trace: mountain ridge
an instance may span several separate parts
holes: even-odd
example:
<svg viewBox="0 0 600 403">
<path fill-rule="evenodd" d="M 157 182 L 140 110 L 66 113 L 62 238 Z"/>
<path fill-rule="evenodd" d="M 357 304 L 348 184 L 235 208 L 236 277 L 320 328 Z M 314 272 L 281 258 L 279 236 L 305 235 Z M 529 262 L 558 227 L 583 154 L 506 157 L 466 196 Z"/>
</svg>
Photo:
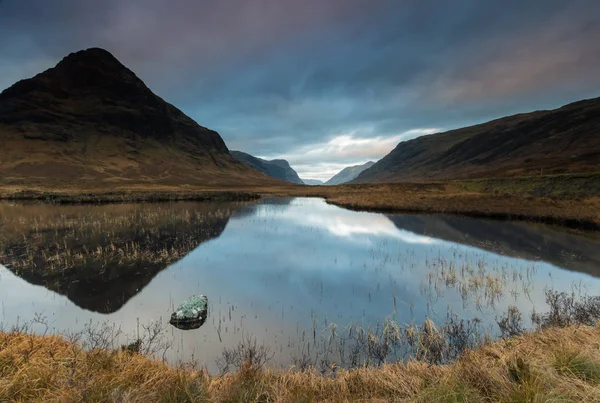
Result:
<svg viewBox="0 0 600 403">
<path fill-rule="evenodd" d="M 335 185 L 344 183 L 349 182 L 356 178 L 360 173 L 369 168 L 376 163 L 372 161 L 368 161 L 368 162 L 361 165 L 357 165 L 346 167 L 323 184 L 328 185 Z"/>
<path fill-rule="evenodd" d="M 230 153 L 234 158 L 269 176 L 289 182 L 299 184 L 304 184 L 294 169 L 290 165 L 288 161 L 281 159 L 267 160 L 253 156 L 247 153 L 240 151 L 232 151 Z"/>
<path fill-rule="evenodd" d="M 313 186 L 319 186 L 324 185 L 324 182 L 320 180 L 314 179 L 302 179 L 302 180 L 306 185 Z"/>
<path fill-rule="evenodd" d="M 370 168 L 362 172 L 352 183 L 386 183 L 406 181 L 420 181 L 524 176 L 550 174 L 594 172 L 600 162 L 600 97 L 570 103 L 558 109 L 518 114 L 467 127 L 420 137 L 399 143 L 391 152 Z"/>
<path fill-rule="evenodd" d="M 156 95 L 130 70 L 107 51 L 99 48 L 92 48 L 69 54 L 55 66 L 31 78 L 19 81 L 0 93 L 0 147 L 6 151 L 0 161 L 0 185 L 54 188 L 74 187 L 95 189 L 140 186 L 170 186 L 189 185 L 200 186 L 224 184 L 272 183 L 271 179 L 240 163 L 231 156 L 225 142 L 217 132 L 201 126 L 177 108 Z"/>
</svg>

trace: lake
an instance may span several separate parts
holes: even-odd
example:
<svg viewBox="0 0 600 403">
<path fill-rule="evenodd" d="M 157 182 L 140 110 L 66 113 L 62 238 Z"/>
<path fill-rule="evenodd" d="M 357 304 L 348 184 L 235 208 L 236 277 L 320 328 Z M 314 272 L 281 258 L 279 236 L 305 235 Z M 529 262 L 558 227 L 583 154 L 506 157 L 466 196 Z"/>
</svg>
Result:
<svg viewBox="0 0 600 403">
<path fill-rule="evenodd" d="M 389 321 L 420 324 L 427 318 L 440 325 L 450 317 L 473 319 L 492 336 L 498 333 L 496 319 L 512 306 L 518 307 L 528 324 L 531 311 L 545 311 L 545 291 L 554 290 L 585 295 L 600 295 L 600 237 L 533 223 L 492 221 L 439 215 L 391 215 L 349 211 L 313 198 L 289 199 L 266 199 L 256 203 L 174 203 L 102 205 L 0 204 L 0 321 L 5 328 L 27 324 L 36 332 L 73 334 L 89 326 L 108 326 L 122 331 L 118 343 L 132 342 L 149 324 L 158 323 L 170 348 L 159 354 L 172 363 L 194 361 L 213 370 L 224 348 L 231 348 L 244 338 L 254 337 L 258 344 L 268 346 L 272 366 L 287 366 L 303 355 L 319 357 L 333 336 L 353 328 L 378 329 Z M 208 320 L 198 329 L 184 331 L 168 325 L 170 315 L 179 303 L 194 294 L 206 294 L 209 301 Z"/>
</svg>

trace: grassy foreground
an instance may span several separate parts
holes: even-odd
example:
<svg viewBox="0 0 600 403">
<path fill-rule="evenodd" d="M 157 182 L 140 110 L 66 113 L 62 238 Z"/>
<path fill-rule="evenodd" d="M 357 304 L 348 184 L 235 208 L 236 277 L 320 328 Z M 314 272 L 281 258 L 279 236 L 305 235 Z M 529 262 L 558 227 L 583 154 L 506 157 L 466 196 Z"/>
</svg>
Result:
<svg viewBox="0 0 600 403">
<path fill-rule="evenodd" d="M 324 401 L 337 402 L 352 401 L 493 402 L 540 402 L 551 401 L 600 402 L 600 325 L 552 328 L 506 340 L 493 342 L 473 351 L 467 351 L 452 365 L 439 366 L 418 362 L 339 371 L 333 376 L 322 376 L 313 371 L 287 371 L 265 370 L 246 365 L 236 372 L 222 376 L 212 376 L 200 369 L 188 367 L 176 368 L 136 353 L 98 349 L 87 351 L 61 337 L 53 336 L 36 336 L 19 332 L 0 333 L 0 401 L 33 401 L 60 402 L 91 401 L 148 402 L 152 401 L 199 402 L 303 402 Z"/>
</svg>

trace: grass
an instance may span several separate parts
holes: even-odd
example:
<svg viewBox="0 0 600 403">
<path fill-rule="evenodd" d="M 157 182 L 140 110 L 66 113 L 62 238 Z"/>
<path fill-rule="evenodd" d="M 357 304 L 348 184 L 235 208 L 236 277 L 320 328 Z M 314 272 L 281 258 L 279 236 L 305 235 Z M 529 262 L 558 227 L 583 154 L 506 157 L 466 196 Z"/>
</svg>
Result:
<svg viewBox="0 0 600 403">
<path fill-rule="evenodd" d="M 600 326 L 571 326 L 563 328 L 554 327 L 506 340 L 493 342 L 474 350 L 467 350 L 454 364 L 436 365 L 413 361 L 376 367 L 337 371 L 334 375 L 323 376 L 314 370 L 272 370 L 253 365 L 243 365 L 235 372 L 220 376 L 212 376 L 204 369 L 192 366 L 174 367 L 134 352 L 96 348 L 87 351 L 73 341 L 55 336 L 36 336 L 17 331 L 0 333 L 0 400 L 61 402 L 70 401 L 116 401 L 129 402 L 148 401 L 203 402 L 302 402 L 325 401 L 335 402 L 354 401 L 477 402 L 600 401 Z"/>
<path fill-rule="evenodd" d="M 555 181 L 568 190 L 568 183 L 572 178 L 565 176 L 560 178 L 550 177 L 544 179 L 534 178 L 518 178 L 507 180 L 458 181 L 420 184 L 354 185 L 342 185 L 331 189 L 323 188 L 323 197 L 333 204 L 351 209 L 390 212 L 454 214 L 475 217 L 524 220 L 558 224 L 576 228 L 593 229 L 600 229 L 600 193 L 597 189 L 600 182 L 600 175 L 593 175 L 588 181 L 596 183 L 596 187 L 583 188 L 572 192 L 562 190 L 558 193 L 546 192 L 545 188 Z M 507 189 L 506 182 L 513 183 L 513 187 Z"/>
<path fill-rule="evenodd" d="M 72 269 L 77 270 L 82 266 L 98 264 L 103 266 L 134 265 L 140 261 L 146 264 L 169 264 L 180 259 L 201 242 L 219 235 L 232 213 L 240 204 L 179 203 L 175 205 L 164 204 L 150 206 L 129 204 L 118 208 L 103 206 L 49 206 L 45 205 L 0 207 L 0 214 L 2 233 L 0 237 L 0 261 L 16 270 L 53 271 L 58 275 Z"/>
<path fill-rule="evenodd" d="M 454 214 L 477 217 L 525 220 L 559 224 L 571 227 L 596 230 L 600 229 L 600 173 L 557 175 L 418 183 L 377 184 L 325 186 L 275 185 L 254 185 L 168 186 L 148 185 L 113 187 L 108 192 L 105 188 L 91 189 L 71 186 L 60 192 L 40 187 L 0 186 L 0 199 L 34 199 L 65 203 L 156 201 L 175 200 L 246 200 L 266 196 L 305 197 L 321 197 L 333 204 L 351 209 L 387 212 Z"/>
<path fill-rule="evenodd" d="M 590 357 L 583 355 L 579 352 L 575 351 L 561 351 L 557 353 L 556 358 L 555 367 L 557 371 L 567 376 L 572 376 L 581 380 L 597 384 L 600 384 L 600 363 L 593 361 Z"/>
<path fill-rule="evenodd" d="M 98 205 L 90 206 L 37 204 L 8 206 L 5 202 L 0 205 L 0 263 L 31 283 L 43 285 L 47 288 L 68 296 L 80 306 L 103 313 L 115 311 L 147 284 L 157 273 L 185 256 L 200 244 L 219 236 L 225 228 L 231 215 L 241 207 L 242 203 L 181 203 Z"/>
</svg>

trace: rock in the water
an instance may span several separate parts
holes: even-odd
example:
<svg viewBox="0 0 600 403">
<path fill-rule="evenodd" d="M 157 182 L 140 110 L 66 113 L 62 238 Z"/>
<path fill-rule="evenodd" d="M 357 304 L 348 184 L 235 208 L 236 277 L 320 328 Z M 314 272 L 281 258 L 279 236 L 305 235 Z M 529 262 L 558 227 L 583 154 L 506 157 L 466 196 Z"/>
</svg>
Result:
<svg viewBox="0 0 600 403">
<path fill-rule="evenodd" d="M 181 329 L 195 329 L 200 327 L 205 322 L 207 315 L 207 297 L 203 295 L 195 295 L 190 297 L 180 305 L 172 315 L 170 322 L 172 325 Z"/>
</svg>

